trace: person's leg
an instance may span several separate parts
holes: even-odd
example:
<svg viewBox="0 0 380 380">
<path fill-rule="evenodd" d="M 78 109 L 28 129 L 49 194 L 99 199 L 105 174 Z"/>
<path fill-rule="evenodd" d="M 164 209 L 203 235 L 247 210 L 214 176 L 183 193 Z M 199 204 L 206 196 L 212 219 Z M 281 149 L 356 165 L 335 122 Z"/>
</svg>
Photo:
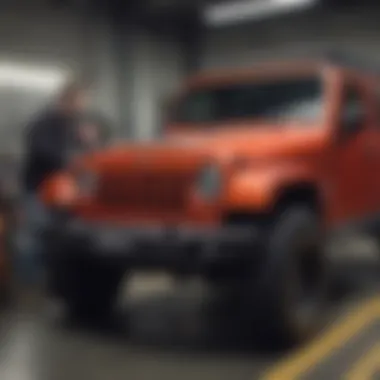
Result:
<svg viewBox="0 0 380 380">
<path fill-rule="evenodd" d="M 24 218 L 18 235 L 17 254 L 17 264 L 19 279 L 21 283 L 27 286 L 32 286 L 36 285 L 43 280 L 43 268 L 42 263 L 43 247 L 41 243 L 40 233 L 42 229 L 47 221 L 46 211 L 36 194 L 28 194 L 23 201 L 23 212 Z"/>
</svg>

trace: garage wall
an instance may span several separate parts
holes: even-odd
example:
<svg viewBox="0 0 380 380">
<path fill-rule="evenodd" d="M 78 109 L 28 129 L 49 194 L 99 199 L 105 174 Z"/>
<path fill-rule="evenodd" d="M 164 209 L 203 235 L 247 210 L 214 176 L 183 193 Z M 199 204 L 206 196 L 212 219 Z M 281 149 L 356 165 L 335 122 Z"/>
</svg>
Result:
<svg viewBox="0 0 380 380">
<path fill-rule="evenodd" d="M 135 32 L 131 47 L 133 50 L 130 55 L 131 63 L 131 70 L 133 70 L 133 75 L 129 84 L 131 88 L 131 115 L 130 120 L 134 130 L 133 137 L 139 140 L 145 140 L 155 136 L 160 129 L 163 115 L 162 113 L 164 104 L 168 96 L 172 94 L 178 87 L 182 80 L 185 68 L 180 46 L 174 36 L 160 36 L 148 31 L 139 30 Z"/>
<path fill-rule="evenodd" d="M 120 126 L 120 110 L 118 73 L 115 56 L 114 32 L 104 15 L 96 15 L 89 12 L 84 13 L 77 9 L 46 9 L 46 5 L 40 0 L 42 6 L 26 7 L 24 0 L 18 0 L 21 4 L 10 6 L 0 12 L 0 72 L 2 62 L 9 62 L 28 69 L 36 69 L 40 71 L 58 71 L 62 76 L 62 80 L 73 73 L 91 79 L 94 108 L 106 116 L 115 128 L 114 134 L 121 135 Z M 40 88 L 24 86 L 6 86 L 0 81 L 0 151 L 22 151 L 23 131 L 25 124 L 36 111 L 41 109 L 50 100 L 59 86 L 53 86 L 49 88 Z"/>
<path fill-rule="evenodd" d="M 24 70 L 43 71 L 56 71 L 65 76 L 71 71 L 80 71 L 83 54 L 83 45 L 81 39 L 77 37 L 82 35 L 80 17 L 66 11 L 47 11 L 36 8 L 16 9 L 9 7 L 0 13 L 0 64 L 14 65 Z M 41 107 L 55 90 L 54 85 L 47 87 L 29 85 L 9 84 L 0 81 L 0 150 L 18 151 L 20 147 L 20 140 L 25 122 L 35 111 Z"/>
<path fill-rule="evenodd" d="M 114 32 L 109 22 L 104 18 L 98 16 L 96 19 L 88 19 L 85 28 L 84 40 L 85 46 L 83 50 L 85 54 L 81 61 L 84 74 L 90 78 L 92 87 L 91 90 L 93 97 L 92 102 L 95 109 L 100 111 L 111 123 L 115 130 L 112 132 L 117 135 L 122 134 L 120 122 L 121 118 L 120 102 L 118 98 L 120 81 L 118 77 L 118 69 L 117 56 L 115 53 L 116 45 L 114 39 Z"/>
<path fill-rule="evenodd" d="M 203 69 L 219 67 L 232 67 L 248 66 L 260 60 L 285 59 L 315 55 L 332 47 L 339 47 L 362 54 L 380 62 L 380 47 L 379 10 L 363 10 L 357 9 L 353 11 L 316 13 L 312 14 L 300 14 L 253 23 L 247 25 L 222 28 L 209 29 L 205 36 L 200 63 Z"/>
<path fill-rule="evenodd" d="M 95 107 L 109 118 L 115 127 L 114 135 L 142 140 L 150 138 L 156 134 L 160 127 L 162 116 L 162 106 L 168 95 L 173 93 L 182 79 L 184 67 L 180 46 L 174 35 L 159 35 L 155 32 L 140 28 L 133 31 L 125 38 L 125 67 L 119 64 L 120 42 L 115 42 L 115 31 L 106 19 L 98 14 L 95 19 L 67 9 L 53 10 L 45 10 L 23 6 L 16 10 L 11 7 L 0 13 L 0 66 L 3 61 L 16 63 L 28 67 L 58 70 L 65 76 L 72 72 L 84 73 L 93 80 L 94 102 Z M 35 111 L 41 108 L 54 92 L 54 88 L 47 90 L 23 87 L 11 87 L 2 85 L 0 80 L 0 151 L 21 151 L 22 133 L 25 123 Z M 126 99 L 119 97 L 123 91 Z"/>
</svg>

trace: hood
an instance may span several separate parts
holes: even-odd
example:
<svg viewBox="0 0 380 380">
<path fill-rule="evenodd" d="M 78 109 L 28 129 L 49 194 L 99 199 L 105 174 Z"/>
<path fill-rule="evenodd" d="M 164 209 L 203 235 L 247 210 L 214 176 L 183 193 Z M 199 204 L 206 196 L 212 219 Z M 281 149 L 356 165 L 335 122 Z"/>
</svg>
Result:
<svg viewBox="0 0 380 380">
<path fill-rule="evenodd" d="M 315 125 L 311 126 L 298 125 L 284 127 L 268 126 L 244 128 L 230 128 L 222 130 L 198 131 L 180 131 L 171 133 L 161 140 L 145 143 L 132 143 L 113 146 L 105 150 L 92 155 L 86 159 L 96 165 L 117 167 L 118 165 L 149 166 L 156 168 L 160 166 L 184 169 L 194 167 L 194 164 L 203 162 L 207 160 L 229 161 L 242 158 L 267 159 L 293 157 L 308 155 L 318 152 L 324 145 L 326 134 L 323 128 Z"/>
<path fill-rule="evenodd" d="M 298 155 L 309 154 L 320 149 L 324 144 L 326 136 L 325 129 L 317 125 L 287 125 L 286 126 L 268 125 L 256 126 L 248 128 L 241 127 L 237 128 L 220 129 L 207 131 L 179 132 L 174 132 L 169 135 L 167 141 L 188 147 L 203 149 L 220 158 L 233 157 L 271 158 L 280 157 L 289 155 L 293 156 Z"/>
</svg>

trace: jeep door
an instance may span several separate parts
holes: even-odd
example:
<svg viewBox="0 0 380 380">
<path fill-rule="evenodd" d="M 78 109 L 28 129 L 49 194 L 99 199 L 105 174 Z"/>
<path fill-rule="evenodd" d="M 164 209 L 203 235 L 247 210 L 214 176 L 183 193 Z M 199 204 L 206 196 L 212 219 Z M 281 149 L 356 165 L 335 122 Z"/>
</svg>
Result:
<svg viewBox="0 0 380 380">
<path fill-rule="evenodd" d="M 373 144 L 373 130 L 371 126 L 371 109 L 366 89 L 362 82 L 350 76 L 345 78 L 343 87 L 340 93 L 336 125 L 337 129 L 331 162 L 331 176 L 332 192 L 329 207 L 335 222 L 353 222 L 366 220 L 374 211 L 374 188 L 376 181 L 373 171 L 374 160 L 370 148 Z"/>
</svg>

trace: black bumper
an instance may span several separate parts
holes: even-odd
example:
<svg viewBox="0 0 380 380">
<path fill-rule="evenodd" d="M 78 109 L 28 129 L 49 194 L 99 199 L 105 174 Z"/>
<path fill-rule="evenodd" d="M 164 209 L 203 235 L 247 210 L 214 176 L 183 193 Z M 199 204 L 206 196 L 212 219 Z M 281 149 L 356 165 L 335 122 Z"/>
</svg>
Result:
<svg viewBox="0 0 380 380">
<path fill-rule="evenodd" d="M 259 245 L 259 231 L 245 227 L 222 227 L 210 228 L 147 226 L 127 227 L 93 224 L 75 221 L 50 225 L 43 233 L 43 237 L 50 261 L 55 258 L 60 261 L 64 258 L 73 258 L 78 257 L 103 260 L 138 268 L 159 268 L 183 271 L 197 272 L 212 265 L 231 265 L 235 263 L 246 263 L 258 255 Z"/>
</svg>

